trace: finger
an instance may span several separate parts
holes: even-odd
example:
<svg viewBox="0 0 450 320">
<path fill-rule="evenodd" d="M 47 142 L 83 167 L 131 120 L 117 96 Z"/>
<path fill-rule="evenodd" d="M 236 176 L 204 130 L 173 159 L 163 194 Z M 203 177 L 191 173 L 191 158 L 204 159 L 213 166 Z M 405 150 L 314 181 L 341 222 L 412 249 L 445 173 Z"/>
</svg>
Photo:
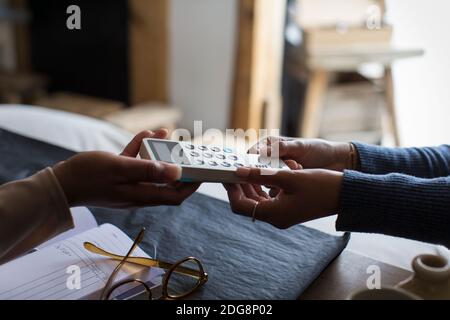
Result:
<svg viewBox="0 0 450 320">
<path fill-rule="evenodd" d="M 175 202 L 176 203 L 180 203 L 197 191 L 200 186 L 200 183 L 182 183 L 182 184 L 178 186 L 174 189 L 175 191 L 174 197 L 172 198 Z"/>
<path fill-rule="evenodd" d="M 267 156 L 272 157 L 287 159 L 294 159 L 300 161 L 309 153 L 310 149 L 310 144 L 308 140 L 300 139 L 291 139 L 293 140 L 282 139 L 274 140 L 270 143 L 260 148 L 259 153 Z"/>
<path fill-rule="evenodd" d="M 277 142 L 278 141 L 282 140 L 284 138 L 279 137 L 275 137 L 271 136 L 272 137 L 266 137 L 260 140 L 248 150 L 248 153 L 259 154 L 261 149 L 267 148 L 267 146 Z"/>
<path fill-rule="evenodd" d="M 266 222 L 276 227 L 276 228 L 285 229 L 292 225 L 287 218 L 279 201 L 275 198 L 262 201 L 258 204 L 254 213 L 254 219 Z"/>
<path fill-rule="evenodd" d="M 310 145 L 309 140 L 299 139 L 292 139 L 294 140 L 281 141 L 278 146 L 278 152 L 280 158 L 290 159 L 294 159 L 300 162 L 310 151 Z"/>
<path fill-rule="evenodd" d="M 268 199 L 269 197 L 269 195 L 262 189 L 261 185 L 258 185 L 254 184 L 252 185 L 254 189 L 257 193 L 258 195 L 264 199 Z"/>
<path fill-rule="evenodd" d="M 248 184 L 242 184 L 241 187 L 243 191 L 247 198 L 253 199 L 253 200 L 257 201 L 261 200 L 261 198 L 256 191 L 253 186 L 254 185 Z"/>
<path fill-rule="evenodd" d="M 177 188 L 181 187 L 186 184 L 191 184 L 193 183 L 188 183 L 182 182 L 178 180 L 177 181 L 169 183 L 168 186 L 172 187 L 173 188 Z M 197 184 L 200 185 L 200 184 L 201 183 Z"/>
<path fill-rule="evenodd" d="M 283 170 L 278 170 L 266 169 L 262 170 L 258 168 L 239 167 L 236 171 L 236 175 L 243 181 L 249 183 L 263 185 L 271 185 L 279 187 L 283 189 L 291 189 L 295 184 L 296 179 L 295 172 L 297 171 Z"/>
<path fill-rule="evenodd" d="M 270 143 L 264 146 L 261 146 L 260 151 L 259 153 L 263 155 L 268 157 L 281 158 L 288 156 L 290 151 L 289 147 L 288 142 L 285 141 L 281 139 L 272 139 Z"/>
<path fill-rule="evenodd" d="M 163 128 L 153 131 L 142 131 L 135 136 L 131 141 L 124 149 L 120 155 L 130 157 L 136 157 L 139 152 L 141 144 L 143 139 L 148 138 L 164 139 L 166 138 L 168 134 L 168 130 Z"/>
<path fill-rule="evenodd" d="M 277 221 L 280 217 L 275 214 L 280 211 L 278 207 L 279 206 L 275 199 L 265 199 L 258 202 L 245 196 L 243 191 L 241 185 L 233 184 L 224 185 L 227 191 L 232 211 L 237 214 L 249 217 L 252 217 L 254 212 L 255 219 L 269 223 L 273 224 L 275 225 Z"/>
<path fill-rule="evenodd" d="M 117 157 L 116 175 L 121 182 L 141 182 L 164 183 L 174 182 L 180 179 L 182 170 L 179 166 L 172 164 L 150 160 L 146 160 L 124 157 Z"/>
<path fill-rule="evenodd" d="M 161 128 L 154 131 L 154 134 L 153 138 L 158 139 L 166 139 L 168 135 L 168 130 L 165 128 Z"/>
<path fill-rule="evenodd" d="M 277 209 L 276 203 L 271 199 L 265 199 L 260 201 L 256 201 L 252 199 L 248 198 L 244 195 L 243 191 L 236 187 L 230 187 L 228 193 L 230 201 L 230 205 L 233 212 L 239 215 L 251 217 L 255 216 L 255 219 L 266 222 L 272 223 L 275 217 L 275 213 Z"/>
<path fill-rule="evenodd" d="M 238 214 L 245 215 L 250 215 L 255 205 L 258 201 L 248 198 L 245 194 L 242 188 L 242 185 L 236 184 L 224 184 L 226 190 L 229 198 L 230 204 L 232 211 Z"/>
<path fill-rule="evenodd" d="M 281 189 L 277 187 L 274 187 L 270 189 L 269 192 L 269 196 L 272 197 L 277 197 L 279 194 L 281 190 Z"/>
<path fill-rule="evenodd" d="M 159 186 L 148 184 L 134 184 L 130 185 L 123 185 L 118 188 L 120 196 L 124 198 L 124 200 L 134 206 L 171 205 L 180 205 L 183 201 L 197 190 L 199 184 L 185 184 L 177 188 Z"/>
<path fill-rule="evenodd" d="M 302 166 L 295 161 L 293 160 L 286 160 L 284 161 L 287 166 L 292 170 L 298 170 L 302 169 Z"/>
<path fill-rule="evenodd" d="M 238 184 L 224 184 L 224 186 L 227 192 L 229 198 L 230 204 L 233 208 L 234 205 L 238 206 L 242 205 L 240 203 L 244 201 L 251 201 L 249 202 L 255 204 L 257 201 L 248 198 L 243 190 L 242 185 Z"/>
<path fill-rule="evenodd" d="M 143 131 L 139 133 L 128 143 L 128 144 L 124 149 L 120 155 L 130 157 L 136 157 L 139 152 L 140 147 L 143 139 L 148 138 L 152 138 L 156 134 L 152 131 Z"/>
</svg>

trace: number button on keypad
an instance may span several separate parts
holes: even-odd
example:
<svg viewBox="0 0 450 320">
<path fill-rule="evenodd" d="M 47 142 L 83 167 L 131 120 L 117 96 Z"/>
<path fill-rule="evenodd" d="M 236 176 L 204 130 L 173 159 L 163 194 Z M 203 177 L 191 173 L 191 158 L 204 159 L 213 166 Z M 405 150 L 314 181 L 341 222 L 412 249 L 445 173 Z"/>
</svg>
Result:
<svg viewBox="0 0 450 320">
<path fill-rule="evenodd" d="M 222 162 L 222 164 L 221 165 L 225 167 L 231 167 L 231 164 L 227 162 Z"/>
<path fill-rule="evenodd" d="M 200 165 L 204 165 L 204 161 L 200 159 L 196 159 L 194 162 L 195 164 Z"/>
</svg>

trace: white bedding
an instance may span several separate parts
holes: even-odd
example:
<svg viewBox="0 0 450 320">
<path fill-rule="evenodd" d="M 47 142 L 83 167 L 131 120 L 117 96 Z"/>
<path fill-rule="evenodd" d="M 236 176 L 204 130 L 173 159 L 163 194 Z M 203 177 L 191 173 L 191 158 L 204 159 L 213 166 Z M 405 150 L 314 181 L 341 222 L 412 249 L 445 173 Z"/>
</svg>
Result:
<svg viewBox="0 0 450 320">
<path fill-rule="evenodd" d="M 131 139 L 132 135 L 109 123 L 92 118 L 67 112 L 44 108 L 19 105 L 0 105 L 0 127 L 27 136 L 47 142 L 76 151 L 103 150 L 101 151 L 119 152 L 127 142 Z"/>
<path fill-rule="evenodd" d="M 103 150 L 118 153 L 131 138 L 131 134 L 105 122 L 82 116 L 60 111 L 36 107 L 12 105 L 0 105 L 0 127 L 30 137 L 44 141 L 76 151 Z M 410 262 L 415 255 L 423 253 L 440 253 L 448 256 L 448 251 L 443 248 L 415 241 L 373 234 L 363 234 L 353 233 L 348 249 L 372 258 L 407 269 L 411 269 Z M 335 216 L 306 223 L 307 225 L 329 233 L 335 233 Z M 203 184 L 198 191 L 227 201 L 226 192 L 220 184 Z"/>
</svg>

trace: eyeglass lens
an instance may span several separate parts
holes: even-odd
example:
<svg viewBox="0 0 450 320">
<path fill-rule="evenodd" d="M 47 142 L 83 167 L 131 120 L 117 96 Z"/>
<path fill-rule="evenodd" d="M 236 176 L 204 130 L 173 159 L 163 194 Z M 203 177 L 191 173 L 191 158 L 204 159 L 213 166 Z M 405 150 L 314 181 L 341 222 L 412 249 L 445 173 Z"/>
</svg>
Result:
<svg viewBox="0 0 450 320">
<path fill-rule="evenodd" d="M 187 259 L 179 263 L 170 270 L 168 272 L 166 282 L 164 285 L 166 285 L 166 292 L 169 298 L 175 299 L 184 297 L 188 295 L 194 291 L 200 285 L 203 274 L 203 270 L 200 264 L 197 260 L 191 259 Z M 192 270 L 195 272 L 191 275 L 187 275 L 181 271 L 184 267 Z"/>
<path fill-rule="evenodd" d="M 112 286 L 108 292 L 107 299 L 111 300 L 118 299 L 116 300 L 133 299 L 139 299 L 152 300 L 152 293 L 148 285 L 142 281 L 137 279 L 131 279 L 129 280 L 122 281 Z"/>
</svg>

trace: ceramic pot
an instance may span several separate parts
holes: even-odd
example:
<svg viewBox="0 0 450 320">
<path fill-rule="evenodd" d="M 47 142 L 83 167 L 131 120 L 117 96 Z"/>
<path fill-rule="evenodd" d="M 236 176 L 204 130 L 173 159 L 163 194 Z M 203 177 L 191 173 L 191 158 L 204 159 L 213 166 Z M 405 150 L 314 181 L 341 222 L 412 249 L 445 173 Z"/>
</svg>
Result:
<svg viewBox="0 0 450 320">
<path fill-rule="evenodd" d="M 411 277 L 399 283 L 396 287 L 403 289 L 418 296 L 423 299 L 429 299 L 433 300 L 438 299 L 450 299 L 450 264 L 448 260 L 441 256 L 428 254 L 420 255 L 414 258 L 412 262 L 412 266 L 414 273 Z"/>
<path fill-rule="evenodd" d="M 420 297 L 417 296 L 400 288 L 390 287 L 384 287 L 380 289 L 364 289 L 353 293 L 347 298 L 350 300 L 420 300 Z"/>
</svg>

